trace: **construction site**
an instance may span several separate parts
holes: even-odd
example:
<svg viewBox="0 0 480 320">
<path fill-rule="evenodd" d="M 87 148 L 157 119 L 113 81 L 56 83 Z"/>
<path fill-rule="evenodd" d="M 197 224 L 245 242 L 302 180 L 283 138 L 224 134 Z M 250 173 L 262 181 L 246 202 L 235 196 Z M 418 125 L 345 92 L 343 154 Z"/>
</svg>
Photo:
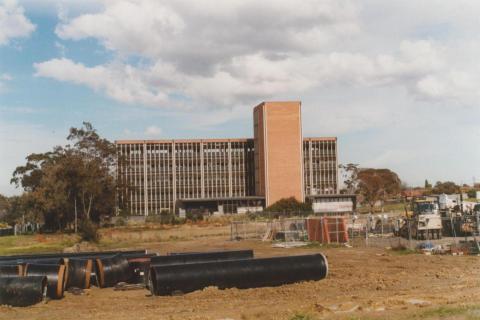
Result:
<svg viewBox="0 0 480 320">
<path fill-rule="evenodd" d="M 123 253 L 131 266 L 138 266 L 141 261 L 161 259 L 174 253 L 195 252 L 219 252 L 234 251 L 250 255 L 242 259 L 281 257 L 313 256 L 321 252 L 328 263 L 328 275 L 322 280 L 297 281 L 280 285 L 252 288 L 224 288 L 220 285 L 209 285 L 192 292 L 157 295 L 146 289 L 141 278 L 122 278 L 128 283 L 97 284 L 93 277 L 88 289 L 81 277 L 75 288 L 66 287 L 62 299 L 46 297 L 48 301 L 24 308 L 0 306 L 0 319 L 43 319 L 47 318 L 80 319 L 103 318 L 130 319 L 134 317 L 140 319 L 385 319 L 471 319 L 476 318 L 480 309 L 476 302 L 479 295 L 477 288 L 480 272 L 476 266 L 479 257 L 471 255 L 432 254 L 381 247 L 355 247 L 337 244 L 324 245 L 312 242 L 305 246 L 282 246 L 283 241 L 259 240 L 231 240 L 232 225 L 218 222 L 168 227 L 133 228 L 127 227 L 104 231 L 102 238 L 124 246 L 116 251 L 89 253 L 94 260 L 108 263 L 107 255 Z M 32 257 L 15 257 L 17 262 L 38 264 L 42 256 L 38 255 L 35 261 L 26 261 Z M 41 241 L 46 243 L 60 240 L 52 236 Z M 11 257 L 2 257 L 2 264 L 13 262 Z M 71 273 L 67 282 L 74 284 Z M 110 279 L 106 268 L 104 279 Z M 64 253 L 72 261 L 72 254 Z M 307 277 L 308 273 L 302 273 L 299 277 Z"/>
<path fill-rule="evenodd" d="M 284 319 L 288 320 L 337 319 L 478 319 L 480 308 L 477 302 L 480 271 L 475 267 L 480 253 L 480 204 L 462 195 L 430 194 L 426 196 L 396 197 L 379 212 L 358 204 L 358 193 L 340 191 L 337 137 L 302 137 L 301 102 L 282 102 L 263 102 L 253 109 L 253 138 L 226 139 L 150 140 L 119 140 L 115 142 L 117 163 L 115 175 L 118 182 L 115 197 L 115 214 L 99 224 L 103 225 L 95 241 L 81 242 L 77 232 L 76 206 L 73 233 L 48 233 L 40 223 L 22 223 L 1 229 L 0 249 L 0 319 L 162 319 Z M 401 183 L 394 173 L 394 182 Z"/>
</svg>

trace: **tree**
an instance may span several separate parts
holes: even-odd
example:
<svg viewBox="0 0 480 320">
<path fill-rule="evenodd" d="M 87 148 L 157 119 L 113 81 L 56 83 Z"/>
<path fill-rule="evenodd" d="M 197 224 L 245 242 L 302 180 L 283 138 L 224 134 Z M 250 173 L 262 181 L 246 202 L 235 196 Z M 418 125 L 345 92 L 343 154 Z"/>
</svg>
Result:
<svg viewBox="0 0 480 320">
<path fill-rule="evenodd" d="M 344 180 L 343 182 L 346 188 L 345 188 L 344 192 L 347 193 L 351 194 L 355 194 L 358 186 L 358 179 L 359 165 L 357 164 L 350 163 L 346 164 L 340 164 L 338 168 L 343 169 L 342 176 Z"/>
<path fill-rule="evenodd" d="M 8 200 L 7 209 L 1 220 L 9 224 L 9 225 L 13 225 L 17 223 L 21 223 L 25 221 L 36 222 L 40 222 L 41 220 L 38 215 L 38 211 L 36 211 L 33 203 L 30 194 L 24 193 L 22 195 L 9 197 Z"/>
<path fill-rule="evenodd" d="M 470 189 L 470 191 L 469 189 L 467 193 L 468 197 L 468 198 L 472 199 L 476 199 L 477 193 L 478 192 L 474 189 Z"/>
<path fill-rule="evenodd" d="M 427 179 L 425 179 L 425 181 L 424 188 L 427 189 L 431 189 L 432 187 L 432 183 L 431 185 Z"/>
<path fill-rule="evenodd" d="M 363 197 L 363 201 L 369 205 L 372 211 L 376 203 L 381 200 L 385 201 L 389 197 L 397 195 L 401 189 L 401 181 L 396 173 L 388 169 L 375 169 L 370 168 L 366 169 L 360 169 L 358 173 L 358 191 Z"/>
<path fill-rule="evenodd" d="M 283 198 L 274 203 L 265 209 L 266 212 L 282 214 L 291 215 L 291 214 L 306 215 L 312 213 L 312 208 L 310 204 L 306 203 L 299 202 L 295 197 L 290 197 L 288 198 Z"/>
<path fill-rule="evenodd" d="M 455 183 L 450 181 L 444 182 L 437 181 L 434 188 L 433 187 L 433 192 L 437 194 L 451 194 L 460 193 L 460 186 L 456 185 Z"/>
<path fill-rule="evenodd" d="M 32 211 L 38 212 L 49 230 L 62 230 L 72 225 L 78 212 L 78 219 L 98 221 L 101 215 L 113 213 L 115 202 L 115 194 L 116 184 L 114 172 L 116 157 L 114 144 L 105 139 L 101 138 L 91 124 L 84 122 L 82 129 L 71 128 L 67 139 L 74 144 L 61 147 L 55 147 L 53 151 L 42 154 L 32 154 L 28 156 L 26 165 L 17 167 L 13 174 L 12 182 L 18 187 L 22 187 L 32 203 Z"/>
<path fill-rule="evenodd" d="M 7 197 L 1 194 L 0 195 L 0 222 L 6 216 L 9 209 L 9 202 Z"/>
</svg>

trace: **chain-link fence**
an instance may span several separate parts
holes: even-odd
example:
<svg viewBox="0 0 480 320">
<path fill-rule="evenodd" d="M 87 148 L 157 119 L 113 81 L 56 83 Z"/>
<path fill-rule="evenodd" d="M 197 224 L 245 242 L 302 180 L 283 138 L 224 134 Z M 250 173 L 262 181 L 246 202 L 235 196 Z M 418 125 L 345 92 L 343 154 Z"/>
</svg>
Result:
<svg viewBox="0 0 480 320">
<path fill-rule="evenodd" d="M 233 221 L 231 224 L 231 240 L 243 240 L 256 239 L 265 241 L 270 240 L 290 242 L 293 241 L 306 241 L 308 240 L 305 227 L 305 218 L 283 218 L 285 219 L 280 219 L 260 221 L 251 221 L 247 220 L 243 221 Z"/>
<path fill-rule="evenodd" d="M 324 244 L 341 244 L 356 247 L 376 247 L 407 248 L 414 249 L 427 242 L 431 246 L 460 246 L 473 241 L 479 247 L 476 240 L 480 240 L 477 221 L 464 217 L 458 218 L 436 217 L 407 218 L 390 213 L 370 215 L 314 216 L 303 218 L 281 218 L 262 221 L 236 221 L 231 223 L 231 240 L 253 239 L 288 243 L 297 242 L 316 242 Z"/>
</svg>

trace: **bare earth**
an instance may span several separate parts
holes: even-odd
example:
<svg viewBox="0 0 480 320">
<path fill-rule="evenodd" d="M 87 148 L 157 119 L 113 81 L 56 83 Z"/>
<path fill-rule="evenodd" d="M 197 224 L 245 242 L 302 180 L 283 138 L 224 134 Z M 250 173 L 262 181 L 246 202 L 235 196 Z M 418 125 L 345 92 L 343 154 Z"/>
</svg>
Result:
<svg viewBox="0 0 480 320">
<path fill-rule="evenodd" d="M 231 242 L 226 236 L 213 233 L 211 236 L 175 241 L 146 242 L 138 245 L 158 252 L 253 248 L 257 257 L 305 254 L 319 252 L 327 254 L 330 270 L 328 278 L 317 282 L 308 282 L 278 287 L 241 290 L 236 289 L 220 290 L 209 288 L 182 296 L 152 297 L 147 290 L 121 291 L 93 288 L 80 297 L 67 293 L 64 299 L 24 308 L 0 307 L 0 319 L 73 319 L 77 320 L 108 319 L 122 320 L 163 319 L 292 319 L 296 314 L 298 319 L 439 319 L 480 319 L 480 278 L 479 257 L 467 256 L 429 256 L 417 254 L 401 255 L 390 250 L 370 248 L 318 248 L 288 249 L 272 248 L 270 242 L 250 241 Z"/>
</svg>

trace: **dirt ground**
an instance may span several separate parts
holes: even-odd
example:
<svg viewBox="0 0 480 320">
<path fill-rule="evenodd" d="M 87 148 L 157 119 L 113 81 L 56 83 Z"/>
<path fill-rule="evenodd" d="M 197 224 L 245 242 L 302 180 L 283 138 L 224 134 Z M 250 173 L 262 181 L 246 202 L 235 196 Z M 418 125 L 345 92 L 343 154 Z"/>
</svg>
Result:
<svg viewBox="0 0 480 320">
<path fill-rule="evenodd" d="M 480 256 L 430 256 L 418 254 L 400 254 L 390 250 L 374 248 L 272 248 L 271 243 L 258 241 L 230 241 L 227 236 L 214 233 L 209 236 L 183 239 L 172 241 L 150 241 L 137 244 L 139 248 L 143 247 L 161 253 L 172 251 L 190 251 L 251 248 L 257 257 L 305 254 L 322 251 L 328 258 L 330 272 L 327 279 L 277 287 L 241 290 L 235 289 L 221 290 L 211 287 L 203 290 L 180 296 L 156 297 L 150 296 L 147 290 L 121 291 L 93 288 L 78 296 L 67 293 L 64 299 L 22 308 L 0 307 L 0 319 L 73 319 L 77 320 L 108 319 L 122 320 L 161 319 L 309 319 L 480 319 Z"/>
</svg>

